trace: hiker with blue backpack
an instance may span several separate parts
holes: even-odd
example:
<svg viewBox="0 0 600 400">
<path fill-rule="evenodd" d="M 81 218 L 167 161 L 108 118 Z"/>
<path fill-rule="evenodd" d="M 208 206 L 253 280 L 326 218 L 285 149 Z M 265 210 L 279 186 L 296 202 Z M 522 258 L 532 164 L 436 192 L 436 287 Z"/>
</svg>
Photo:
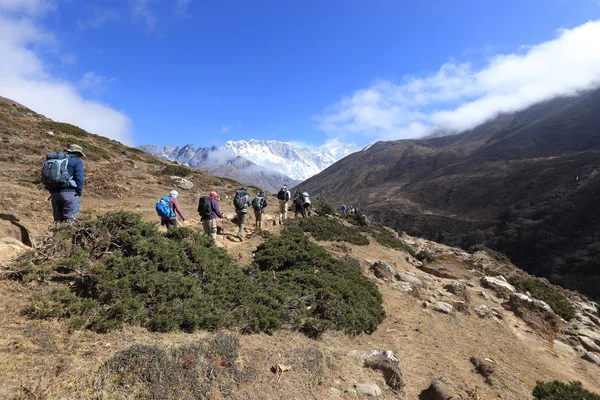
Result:
<svg viewBox="0 0 600 400">
<path fill-rule="evenodd" d="M 236 211 L 238 223 L 239 230 L 237 235 L 241 242 L 243 240 L 247 218 L 248 208 L 251 204 L 250 198 L 245 188 L 241 188 L 241 189 L 237 191 L 233 199 L 233 203 Z"/>
<path fill-rule="evenodd" d="M 223 216 L 219 209 L 219 206 L 217 200 L 217 193 L 212 190 L 208 196 L 202 196 L 199 200 L 198 211 L 201 217 L 202 225 L 203 223 L 204 234 L 211 237 L 214 242 L 216 242 L 217 232 L 217 228 L 216 217 L 223 218 Z"/>
<path fill-rule="evenodd" d="M 45 187 L 50 193 L 55 224 L 65 221 L 70 223 L 79 215 L 81 199 L 84 185 L 84 165 L 80 158 L 85 156 L 81 146 L 75 144 L 71 144 L 62 152 L 51 152 L 47 153 L 45 162 L 42 168 L 41 180 Z"/>
<path fill-rule="evenodd" d="M 258 195 L 252 200 L 252 206 L 254 210 L 254 213 L 256 221 L 255 223 L 256 231 L 259 232 L 262 230 L 262 215 L 264 212 L 264 208 L 268 206 L 268 202 L 265 196 L 264 191 L 260 191 Z"/>
<path fill-rule="evenodd" d="M 175 190 L 170 190 L 169 196 L 165 196 L 160 199 L 156 204 L 156 209 L 157 213 L 161 218 L 161 226 L 166 226 L 167 230 L 178 226 L 177 215 L 178 214 L 183 222 L 185 218 L 180 209 L 177 198 L 178 198 L 178 192 Z"/>
</svg>

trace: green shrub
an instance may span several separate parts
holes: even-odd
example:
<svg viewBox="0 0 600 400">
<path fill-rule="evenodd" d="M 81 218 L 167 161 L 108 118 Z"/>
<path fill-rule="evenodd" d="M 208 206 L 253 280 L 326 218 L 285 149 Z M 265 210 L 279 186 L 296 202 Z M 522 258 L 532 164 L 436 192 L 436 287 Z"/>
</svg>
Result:
<svg viewBox="0 0 600 400">
<path fill-rule="evenodd" d="M 50 130 L 55 131 L 69 135 L 79 137 L 86 137 L 91 134 L 77 126 L 71 124 L 60 122 L 48 121 L 43 123 L 44 127 Z"/>
<path fill-rule="evenodd" d="M 529 292 L 532 297 L 546 302 L 552 309 L 555 313 L 567 320 L 573 319 L 575 315 L 575 311 L 571 304 L 565 296 L 551 286 L 538 279 L 525 279 L 515 276 L 508 278 L 508 282 L 516 288 L 520 292 Z"/>
<path fill-rule="evenodd" d="M 67 319 L 72 329 L 84 327 L 102 332 L 118 329 L 125 324 L 140 325 L 154 331 L 238 329 L 242 332 L 271 332 L 285 325 L 311 334 L 326 328 L 340 329 L 351 333 L 372 332 L 383 319 L 381 296 L 373 284 L 345 263 L 333 259 L 324 249 L 312 243 L 296 228 L 296 233 L 270 239 L 256 250 L 256 264 L 244 269 L 235 263 L 224 249 L 216 247 L 210 239 L 187 228 L 172 229 L 163 234 L 152 224 L 143 222 L 138 214 L 124 212 L 105 214 L 95 219 L 83 219 L 55 231 L 53 240 L 43 251 L 44 257 L 22 263 L 28 267 L 28 276 L 36 274 L 31 265 L 70 283 L 58 285 L 44 295 L 36 296 L 23 313 L 34 318 L 50 318 Z M 271 270 L 283 272 L 274 280 Z M 273 257 L 280 259 L 282 265 L 272 264 Z M 283 242 L 288 250 L 280 248 Z"/>
<path fill-rule="evenodd" d="M 321 216 L 332 216 L 336 214 L 334 207 L 323 198 L 319 196 L 313 204 L 315 214 Z"/>
<path fill-rule="evenodd" d="M 165 166 L 165 168 L 160 171 L 160 174 L 164 175 L 184 177 L 191 175 L 194 171 L 191 168 L 180 165 L 174 164 L 169 164 Z"/>
<path fill-rule="evenodd" d="M 92 145 L 89 141 L 84 141 L 71 137 L 58 136 L 54 135 L 56 136 L 52 136 L 53 140 L 57 141 L 58 143 L 66 145 L 71 144 L 76 144 L 80 145 L 83 149 L 85 154 L 91 158 L 103 158 L 108 160 L 111 159 L 109 152 L 104 149 L 97 146 Z"/>
<path fill-rule="evenodd" d="M 566 384 L 558 381 L 548 382 L 540 382 L 538 381 L 535 388 L 533 389 L 532 394 L 536 400 L 600 400 L 600 395 L 591 392 L 583 388 L 581 382 L 573 382 Z"/>
<path fill-rule="evenodd" d="M 255 267 L 268 277 L 273 270 L 277 277 L 266 287 L 270 297 L 283 306 L 282 321 L 295 327 L 312 336 L 318 336 L 327 329 L 340 329 L 353 334 L 364 332 L 370 333 L 374 331 L 385 315 L 382 305 L 382 298 L 375 285 L 364 277 L 361 272 L 344 262 L 335 259 L 321 247 L 312 242 L 293 225 L 287 227 L 282 235 L 258 246 L 254 254 Z"/>
<path fill-rule="evenodd" d="M 288 224 L 298 224 L 301 230 L 306 232 L 310 232 L 315 239 L 323 241 L 342 241 L 357 245 L 369 245 L 369 240 L 360 232 L 359 228 L 346 226 L 336 219 L 322 216 L 315 216 L 292 221 Z"/>
<path fill-rule="evenodd" d="M 430 253 L 424 250 L 420 250 L 416 255 L 416 257 L 419 261 L 432 262 L 435 260 L 435 257 Z"/>
<path fill-rule="evenodd" d="M 504 254 L 502 253 L 489 248 L 481 244 L 476 245 L 472 246 L 467 250 L 472 254 L 478 251 L 483 251 L 487 253 L 493 258 L 498 261 L 510 263 L 510 259 Z"/>
<path fill-rule="evenodd" d="M 374 223 L 368 231 L 375 239 L 378 243 L 386 247 L 400 250 L 404 251 L 408 253 L 414 257 L 416 257 L 416 253 L 411 247 L 404 243 L 400 240 L 392 233 L 382 225 L 378 223 Z"/>
</svg>

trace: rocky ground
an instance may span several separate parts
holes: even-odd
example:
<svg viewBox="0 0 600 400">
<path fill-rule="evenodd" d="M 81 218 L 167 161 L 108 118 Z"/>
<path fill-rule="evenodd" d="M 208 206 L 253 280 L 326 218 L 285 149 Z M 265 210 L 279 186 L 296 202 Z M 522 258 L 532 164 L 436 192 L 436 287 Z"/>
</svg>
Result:
<svg viewBox="0 0 600 400">
<path fill-rule="evenodd" d="M 503 277 L 526 275 L 507 262 L 499 261 L 487 252 L 470 253 L 404 234 L 400 239 L 412 249 L 430 254 L 429 260 L 418 261 L 404 251 L 385 248 L 372 239 L 367 247 L 335 242 L 317 242 L 335 256 L 349 260 L 377 285 L 383 296 L 386 318 L 372 335 L 349 336 L 338 332 L 328 332 L 316 341 L 296 332 L 282 331 L 269 335 L 233 335 L 240 340 L 238 363 L 254 372 L 250 378 L 224 386 L 216 398 L 269 399 L 317 399 L 360 398 L 373 395 L 381 398 L 430 399 L 444 398 L 469 399 L 528 399 L 537 380 L 581 381 L 587 389 L 600 394 L 600 316 L 597 305 L 578 295 L 565 291 L 577 311 L 572 321 L 563 321 L 544 303 L 516 291 Z M 58 131 L 49 136 L 42 117 L 6 102 L 0 108 L 0 139 L 11 152 L 0 155 L 1 205 L 4 211 L 0 216 L 0 304 L 0 398 L 103 398 L 98 389 L 99 370 L 109 358 L 135 344 L 157 345 L 165 350 L 215 337 L 216 333 L 155 333 L 136 327 L 127 327 L 121 331 L 103 334 L 86 331 L 70 332 L 62 321 L 28 320 L 20 312 L 36 294 L 47 290 L 46 284 L 16 282 L 5 278 L 20 253 L 33 249 L 50 233 L 51 212 L 46 193 L 37 181 L 44 152 L 57 148 L 56 136 L 72 137 Z M 266 239 L 254 232 L 251 219 L 244 242 L 237 240 L 230 197 L 236 188 L 234 183 L 199 172 L 183 178 L 159 173 L 165 167 L 146 155 L 95 137 L 87 137 L 91 144 L 111 150 L 109 159 L 91 154 L 86 161 L 86 186 L 82 207 L 83 217 L 118 210 L 139 212 L 146 221 L 157 221 L 153 203 L 175 186 L 179 188 L 182 208 L 192 229 L 202 229 L 195 209 L 199 196 L 213 189 L 219 191 L 222 208 L 229 218 L 220 222 L 223 232 L 216 241 L 243 265 L 252 261 L 252 251 Z M 272 234 L 279 234 L 281 225 L 274 225 L 271 206 L 264 223 Z"/>
</svg>

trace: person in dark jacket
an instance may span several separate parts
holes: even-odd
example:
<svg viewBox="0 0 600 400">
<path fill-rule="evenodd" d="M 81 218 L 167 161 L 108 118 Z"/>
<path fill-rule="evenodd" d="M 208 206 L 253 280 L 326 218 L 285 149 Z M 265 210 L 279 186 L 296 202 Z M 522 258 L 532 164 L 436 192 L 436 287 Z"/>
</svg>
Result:
<svg viewBox="0 0 600 400">
<path fill-rule="evenodd" d="M 216 192 L 212 191 L 209 196 L 211 199 L 211 212 L 210 216 L 206 217 L 201 217 L 202 225 L 203 223 L 204 234 L 211 237 L 213 241 L 217 242 L 216 241 L 217 233 L 217 228 L 216 217 L 223 218 L 223 216 L 219 209 L 217 198 L 218 197 Z"/>
<path fill-rule="evenodd" d="M 303 218 L 306 218 L 305 210 L 304 205 L 304 201 L 303 196 L 299 189 L 297 189 L 294 195 L 295 214 L 295 218 L 299 218 L 298 217 L 299 212 L 301 214 Z"/>
<path fill-rule="evenodd" d="M 265 196 L 264 191 L 260 191 L 257 197 L 253 200 L 252 205 L 254 209 L 254 213 L 256 221 L 255 223 L 256 231 L 259 232 L 262 230 L 262 216 L 264 212 L 264 208 L 268 206 L 268 202 Z"/>
<path fill-rule="evenodd" d="M 247 216 L 248 208 L 251 204 L 250 197 L 247 193 L 246 188 L 241 188 L 236 195 L 241 197 L 241 201 L 242 209 L 238 208 L 234 203 L 235 207 L 238 221 L 238 235 L 237 235 L 241 242 L 243 239 L 245 231 L 245 226 L 247 222 Z"/>
<path fill-rule="evenodd" d="M 81 200 L 84 184 L 84 166 L 81 157 L 86 157 L 81 146 L 75 144 L 71 144 L 64 150 L 69 158 L 67 166 L 68 173 L 72 178 L 67 186 L 48 189 L 50 193 L 55 224 L 64 221 L 71 222 L 79 215 Z"/>
<path fill-rule="evenodd" d="M 166 226 L 167 230 L 173 227 L 177 227 L 179 225 L 177 221 L 177 214 L 179 215 L 182 221 L 185 221 L 185 218 L 180 209 L 177 198 L 178 198 L 178 193 L 176 190 L 172 190 L 169 194 L 170 199 L 169 200 L 169 204 L 171 211 L 171 217 L 161 217 L 161 226 Z"/>
</svg>

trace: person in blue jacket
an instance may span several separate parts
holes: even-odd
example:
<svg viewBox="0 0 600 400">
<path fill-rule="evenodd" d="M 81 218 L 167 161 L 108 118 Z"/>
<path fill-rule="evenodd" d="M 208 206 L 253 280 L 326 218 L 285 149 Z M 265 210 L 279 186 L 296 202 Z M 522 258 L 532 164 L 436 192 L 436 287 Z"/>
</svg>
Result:
<svg viewBox="0 0 600 400">
<path fill-rule="evenodd" d="M 80 207 L 84 184 L 84 166 L 81 157 L 86 157 L 81 146 L 74 144 L 70 144 L 64 151 L 69 158 L 67 166 L 68 173 L 72 178 L 69 184 L 62 187 L 52 188 L 48 189 L 50 193 L 55 224 L 62 221 L 71 222 L 80 214 Z"/>
</svg>

